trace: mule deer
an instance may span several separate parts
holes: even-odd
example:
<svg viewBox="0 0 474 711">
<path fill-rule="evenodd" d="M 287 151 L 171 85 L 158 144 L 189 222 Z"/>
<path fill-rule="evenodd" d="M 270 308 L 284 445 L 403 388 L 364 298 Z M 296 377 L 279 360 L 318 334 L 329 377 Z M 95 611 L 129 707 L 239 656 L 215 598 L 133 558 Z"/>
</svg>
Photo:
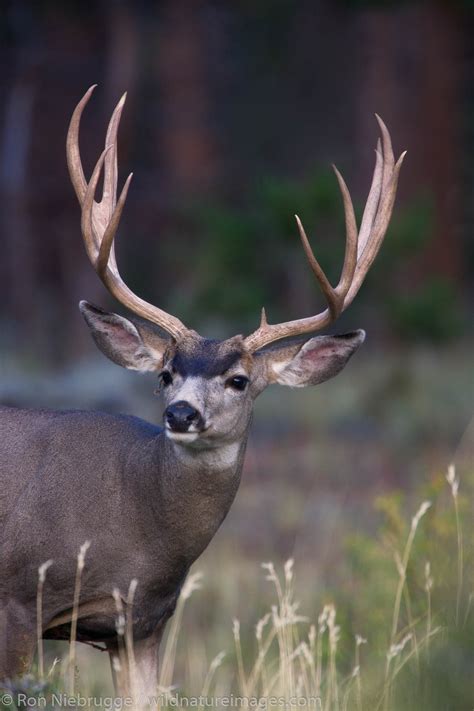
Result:
<svg viewBox="0 0 474 711">
<path fill-rule="evenodd" d="M 18 674 L 31 660 L 36 644 L 36 594 L 39 565 L 52 558 L 44 589 L 42 627 L 44 639 L 69 639 L 76 560 L 80 545 L 88 538 L 91 543 L 83 575 L 77 626 L 78 641 L 104 645 L 113 659 L 117 655 L 116 610 L 111 590 L 127 591 L 133 578 L 138 581 L 133 608 L 135 662 L 142 690 L 150 692 L 156 688 L 158 646 L 166 620 L 172 615 L 180 589 L 192 564 L 208 545 L 227 514 L 238 489 L 254 399 L 272 382 L 297 388 L 320 383 L 337 374 L 365 339 L 364 331 L 295 339 L 327 327 L 353 301 L 379 249 L 391 217 L 403 155 L 395 163 L 389 132 L 378 116 L 380 132 L 373 179 L 359 231 L 348 189 L 340 173 L 335 170 L 345 209 L 346 249 L 340 282 L 333 288 L 314 255 L 301 222 L 296 218 L 304 251 L 328 305 L 319 314 L 279 324 L 269 324 L 263 311 L 258 329 L 246 338 L 238 335 L 222 341 L 205 339 L 174 316 L 136 296 L 120 277 L 114 252 L 114 238 L 126 199 L 131 175 L 117 200 L 117 134 L 125 98 L 121 99 L 111 116 L 104 149 L 87 183 L 82 168 L 78 143 L 81 116 L 94 88 L 90 88 L 75 108 L 67 135 L 67 157 L 70 176 L 82 210 L 81 226 L 87 254 L 100 279 L 115 298 L 141 320 L 135 322 L 82 301 L 79 307 L 99 349 L 116 364 L 140 372 L 153 371 L 160 380 L 164 404 L 163 428 L 129 416 L 115 416 L 99 412 L 0 409 L 0 520 L 1 524 L 0 637 L 0 679 Z M 95 194 L 102 171 L 104 175 L 102 200 L 96 203 Z"/>
</svg>

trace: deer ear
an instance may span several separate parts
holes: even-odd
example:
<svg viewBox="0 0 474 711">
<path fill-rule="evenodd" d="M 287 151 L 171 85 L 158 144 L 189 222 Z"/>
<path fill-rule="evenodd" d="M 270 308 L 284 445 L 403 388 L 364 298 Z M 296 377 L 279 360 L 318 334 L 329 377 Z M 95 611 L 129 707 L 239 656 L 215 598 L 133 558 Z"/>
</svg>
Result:
<svg viewBox="0 0 474 711">
<path fill-rule="evenodd" d="M 95 342 L 99 348 L 110 360 L 125 368 L 142 372 L 155 371 L 162 367 L 164 353 L 169 347 L 169 341 L 156 335 L 150 331 L 145 333 L 145 327 L 143 327 L 143 333 L 130 321 L 116 314 L 107 312 L 85 301 L 81 301 L 79 305 L 80 310 L 91 332 Z"/>
<path fill-rule="evenodd" d="M 315 337 L 304 343 L 281 345 L 260 354 L 265 358 L 268 383 L 276 383 L 293 387 L 302 387 L 319 384 L 333 377 L 342 370 L 350 358 L 363 342 L 365 338 L 365 333 L 363 329 L 343 335 Z"/>
</svg>

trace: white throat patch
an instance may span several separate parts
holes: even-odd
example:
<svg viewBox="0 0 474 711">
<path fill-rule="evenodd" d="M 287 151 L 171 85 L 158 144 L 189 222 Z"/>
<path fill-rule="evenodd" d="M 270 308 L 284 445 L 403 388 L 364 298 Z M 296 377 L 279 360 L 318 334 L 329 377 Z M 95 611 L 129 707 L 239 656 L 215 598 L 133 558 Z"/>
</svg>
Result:
<svg viewBox="0 0 474 711">
<path fill-rule="evenodd" d="M 201 463 L 213 471 L 225 470 L 235 466 L 238 459 L 240 447 L 240 443 L 236 442 L 220 446 L 212 447 L 206 446 L 207 443 L 198 444 L 199 436 L 193 433 L 188 435 L 169 432 L 165 432 L 169 438 L 175 445 L 176 456 L 182 461 L 190 465 L 194 464 Z"/>
</svg>

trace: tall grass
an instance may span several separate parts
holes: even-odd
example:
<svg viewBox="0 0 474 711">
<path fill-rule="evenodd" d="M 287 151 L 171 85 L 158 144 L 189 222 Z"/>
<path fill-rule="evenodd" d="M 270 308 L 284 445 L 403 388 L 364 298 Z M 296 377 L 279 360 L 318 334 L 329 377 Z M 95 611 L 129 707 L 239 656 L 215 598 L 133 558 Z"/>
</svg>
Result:
<svg viewBox="0 0 474 711">
<path fill-rule="evenodd" d="M 416 541 L 428 511 L 435 516 L 431 501 L 424 501 L 412 518 L 405 541 L 400 541 L 400 554 L 395 555 L 397 577 L 392 593 L 392 611 L 385 618 L 385 647 L 375 646 L 364 628 L 354 635 L 345 617 L 341 623 L 335 602 L 329 600 L 314 617 L 304 614 L 297 599 L 294 561 L 290 559 L 280 568 L 269 561 L 262 564 L 264 578 L 269 587 L 268 609 L 254 621 L 253 629 L 243 628 L 239 619 L 228 620 L 228 649 L 217 650 L 201 676 L 196 671 L 196 656 L 190 651 L 188 663 L 194 673 L 184 676 L 179 659 L 186 607 L 193 608 L 192 598 L 206 582 L 199 573 L 190 574 L 183 588 L 174 616 L 170 622 L 163 650 L 156 702 L 161 709 L 176 708 L 177 703 L 203 709 L 209 707 L 210 698 L 214 707 L 231 706 L 268 708 L 270 699 L 276 699 L 275 707 L 286 702 L 288 708 L 305 706 L 323 711 L 394 711 L 423 708 L 423 682 L 433 683 L 434 676 L 425 674 L 440 647 L 452 632 L 448 625 L 449 612 L 441 608 L 437 597 L 438 581 L 432 573 L 432 562 L 424 560 L 420 573 L 421 584 L 416 585 L 410 570 L 419 566 L 418 559 L 413 557 Z M 455 628 L 464 629 L 469 622 L 472 596 L 466 602 L 462 594 L 465 583 L 462 526 L 458 497 L 459 482 L 452 466 L 447 475 L 455 510 L 455 533 L 457 548 L 457 569 L 454 611 Z M 120 593 L 115 591 L 117 607 L 117 632 L 122 641 L 118 663 L 127 669 L 130 682 L 128 692 L 133 695 L 136 674 L 133 647 L 133 632 L 130 612 L 137 582 L 133 581 L 128 593 L 125 614 Z M 48 685 L 35 693 L 47 694 L 52 688 L 70 688 L 71 656 L 68 664 L 50 669 Z M 40 611 L 47 563 L 40 571 L 38 590 L 38 607 Z M 38 675 L 41 681 L 45 675 L 40 637 L 38 643 Z M 78 557 L 78 575 L 84 567 L 85 551 L 82 547 Z M 79 604 L 80 575 L 77 576 L 73 607 Z M 412 707 L 403 701 L 408 689 L 413 691 Z M 85 696 L 90 690 L 85 679 L 80 687 Z M 367 629 L 373 629 L 371 621 L 366 619 Z"/>
</svg>

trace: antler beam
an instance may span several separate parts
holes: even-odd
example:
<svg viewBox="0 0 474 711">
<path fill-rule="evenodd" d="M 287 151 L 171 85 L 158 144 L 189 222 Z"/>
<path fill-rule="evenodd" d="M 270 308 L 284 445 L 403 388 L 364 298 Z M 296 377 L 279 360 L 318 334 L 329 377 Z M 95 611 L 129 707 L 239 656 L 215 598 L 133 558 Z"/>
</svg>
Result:
<svg viewBox="0 0 474 711">
<path fill-rule="evenodd" d="M 272 325 L 267 322 L 264 310 L 259 328 L 244 340 L 249 351 L 253 352 L 275 341 L 285 338 L 318 331 L 328 326 L 350 305 L 361 286 L 379 250 L 389 223 L 395 199 L 399 174 L 406 152 L 395 163 L 390 134 L 380 117 L 376 115 L 381 134 L 376 150 L 376 162 L 372 181 L 359 232 L 349 191 L 343 178 L 335 166 L 334 168 L 342 196 L 345 214 L 346 230 L 346 246 L 345 257 L 340 279 L 336 288 L 331 285 L 313 253 L 309 241 L 299 217 L 295 216 L 303 247 L 308 261 L 326 299 L 327 308 L 318 314 L 310 317 Z"/>
<path fill-rule="evenodd" d="M 128 176 L 117 202 L 117 135 L 126 94 L 120 100 L 111 117 L 106 135 L 105 148 L 96 164 L 88 184 L 85 178 L 79 150 L 79 132 L 82 113 L 89 100 L 96 85 L 92 85 L 76 107 L 72 116 L 67 137 L 67 160 L 71 179 L 82 210 L 81 223 L 83 237 L 88 257 L 101 280 L 113 296 L 127 308 L 136 314 L 156 324 L 178 341 L 189 331 L 179 319 L 154 306 L 143 300 L 131 291 L 123 281 L 119 273 L 115 256 L 114 241 L 133 173 Z M 95 195 L 102 170 L 104 174 L 103 193 L 100 203 L 95 201 Z"/>
</svg>

